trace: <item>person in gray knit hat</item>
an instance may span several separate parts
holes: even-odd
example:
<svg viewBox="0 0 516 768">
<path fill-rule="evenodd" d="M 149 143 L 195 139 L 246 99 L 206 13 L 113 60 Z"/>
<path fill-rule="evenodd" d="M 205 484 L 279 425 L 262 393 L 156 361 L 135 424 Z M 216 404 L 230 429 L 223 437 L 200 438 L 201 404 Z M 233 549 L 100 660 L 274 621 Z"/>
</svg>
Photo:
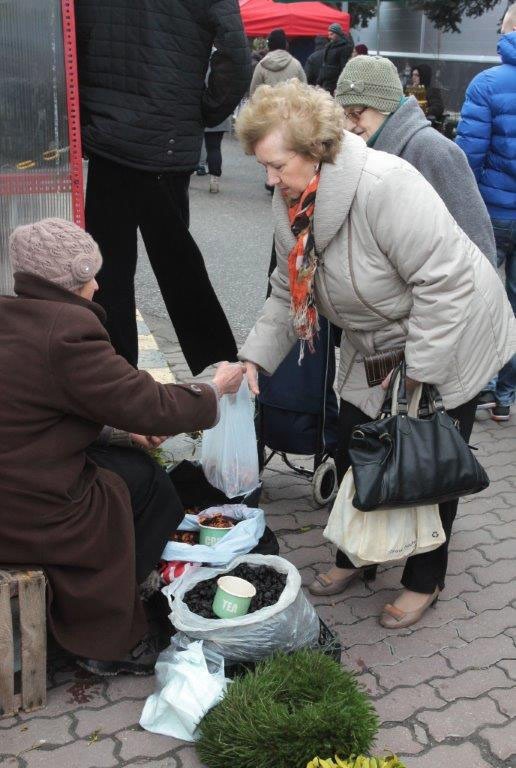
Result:
<svg viewBox="0 0 516 768">
<path fill-rule="evenodd" d="M 414 96 L 405 97 L 397 70 L 392 62 L 386 58 L 375 56 L 356 56 L 350 60 L 339 77 L 334 98 L 343 106 L 347 122 L 347 129 L 367 142 L 368 146 L 401 157 L 415 167 L 436 190 L 459 225 L 494 265 L 497 257 L 493 231 L 487 210 L 465 155 L 457 145 L 432 128 Z"/>
<path fill-rule="evenodd" d="M 325 49 L 318 77 L 317 84 L 333 94 L 336 86 L 339 75 L 349 59 L 354 49 L 354 42 L 351 36 L 343 30 L 342 26 L 335 22 L 329 25 L 328 32 L 328 43 Z"/>
</svg>

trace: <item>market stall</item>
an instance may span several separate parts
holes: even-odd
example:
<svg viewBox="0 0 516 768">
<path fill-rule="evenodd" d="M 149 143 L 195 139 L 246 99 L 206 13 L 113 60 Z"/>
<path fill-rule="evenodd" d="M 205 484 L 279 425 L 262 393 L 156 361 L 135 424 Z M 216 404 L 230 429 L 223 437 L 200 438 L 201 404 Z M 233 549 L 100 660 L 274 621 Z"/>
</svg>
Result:
<svg viewBox="0 0 516 768">
<path fill-rule="evenodd" d="M 338 22 L 347 33 L 350 28 L 350 17 L 348 13 L 344 13 L 331 8 L 320 2 L 302 2 L 285 5 L 281 3 L 276 3 L 271 0 L 240 0 L 241 13 L 246 33 L 249 37 L 267 36 L 272 29 L 280 27 L 285 30 L 288 37 L 312 37 L 316 35 L 326 35 L 329 24 Z"/>
</svg>

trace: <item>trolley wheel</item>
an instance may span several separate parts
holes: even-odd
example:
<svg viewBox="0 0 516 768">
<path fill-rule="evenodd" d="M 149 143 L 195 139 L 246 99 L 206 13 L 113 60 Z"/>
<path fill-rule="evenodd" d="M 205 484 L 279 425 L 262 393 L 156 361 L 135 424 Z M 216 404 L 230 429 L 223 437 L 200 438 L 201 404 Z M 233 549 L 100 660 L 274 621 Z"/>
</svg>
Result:
<svg viewBox="0 0 516 768">
<path fill-rule="evenodd" d="M 335 466 L 333 462 L 327 462 L 320 465 L 314 472 L 312 481 L 313 489 L 313 497 L 315 502 L 320 506 L 324 506 L 334 499 L 337 493 L 338 486 Z"/>
</svg>

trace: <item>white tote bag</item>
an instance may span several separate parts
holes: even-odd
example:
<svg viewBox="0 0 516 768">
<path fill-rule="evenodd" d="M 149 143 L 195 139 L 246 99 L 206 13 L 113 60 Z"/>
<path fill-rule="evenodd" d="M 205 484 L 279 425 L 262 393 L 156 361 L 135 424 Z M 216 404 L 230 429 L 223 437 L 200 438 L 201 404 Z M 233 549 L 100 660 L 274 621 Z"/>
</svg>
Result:
<svg viewBox="0 0 516 768">
<path fill-rule="evenodd" d="M 352 469 L 350 466 L 342 482 L 323 535 L 345 553 L 356 567 L 398 560 L 435 549 L 445 542 L 445 535 L 440 518 L 438 505 L 415 506 L 395 509 L 379 509 L 367 512 L 363 512 L 355 508 L 352 502 L 355 492 Z M 419 385 L 412 396 L 409 410 L 410 416 L 416 416 L 423 387 Z M 397 383 L 394 388 L 392 403 L 396 403 Z"/>
</svg>

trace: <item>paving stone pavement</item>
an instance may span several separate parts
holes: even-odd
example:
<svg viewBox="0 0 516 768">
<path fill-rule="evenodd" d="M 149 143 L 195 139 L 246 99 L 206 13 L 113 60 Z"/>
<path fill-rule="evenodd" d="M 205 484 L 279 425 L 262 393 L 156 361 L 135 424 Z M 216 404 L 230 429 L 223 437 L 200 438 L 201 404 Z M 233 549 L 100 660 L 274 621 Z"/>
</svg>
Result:
<svg viewBox="0 0 516 768">
<path fill-rule="evenodd" d="M 376 621 L 382 606 L 395 597 L 402 569 L 399 564 L 380 569 L 375 583 L 356 582 L 345 594 L 329 598 L 312 598 L 324 620 L 333 627 L 343 645 L 342 663 L 355 671 L 373 700 L 382 721 L 376 748 L 379 753 L 391 750 L 401 755 L 408 768 L 508 768 L 516 765 L 516 521 L 516 412 L 511 424 L 497 425 L 481 414 L 476 423 L 472 443 L 479 447 L 478 456 L 491 475 L 492 485 L 479 496 L 466 499 L 460 505 L 450 549 L 450 565 L 446 589 L 437 604 L 414 629 L 394 631 L 381 628 Z M 137 768 L 202 768 L 192 745 L 142 731 L 138 722 L 143 703 L 154 687 L 154 679 L 122 677 L 102 681 L 88 675 L 60 656 L 51 669 L 47 709 L 0 721 L 0 767 L 5 768 L 104 768 L 126 766 Z M 263 509 L 280 542 L 281 553 L 300 568 L 305 586 L 332 561 L 332 547 L 321 538 L 328 512 L 317 508 L 311 498 L 311 486 L 302 478 L 287 474 L 285 466 L 275 459 L 264 474 Z M 170 344 L 163 350 L 178 380 L 187 378 L 187 369 L 177 345 Z"/>
</svg>

